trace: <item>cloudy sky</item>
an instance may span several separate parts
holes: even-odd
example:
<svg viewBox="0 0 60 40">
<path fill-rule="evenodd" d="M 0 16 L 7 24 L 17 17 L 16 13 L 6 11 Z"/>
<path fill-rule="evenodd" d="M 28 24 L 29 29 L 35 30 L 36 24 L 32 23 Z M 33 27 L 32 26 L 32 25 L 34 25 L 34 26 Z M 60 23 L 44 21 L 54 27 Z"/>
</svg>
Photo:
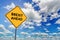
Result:
<svg viewBox="0 0 60 40">
<path fill-rule="evenodd" d="M 25 14 L 27 16 L 27 20 L 26 21 L 22 23 L 23 24 L 19 26 L 17 32 L 17 37 L 22 37 L 26 36 L 30 37 L 30 35 L 43 33 L 44 34 L 55 33 L 59 33 L 60 31 L 60 0 L 0 0 L 0 37 L 3 36 L 14 36 L 15 28 L 11 23 L 5 16 L 5 14 L 17 6 L 19 6 Z"/>
</svg>

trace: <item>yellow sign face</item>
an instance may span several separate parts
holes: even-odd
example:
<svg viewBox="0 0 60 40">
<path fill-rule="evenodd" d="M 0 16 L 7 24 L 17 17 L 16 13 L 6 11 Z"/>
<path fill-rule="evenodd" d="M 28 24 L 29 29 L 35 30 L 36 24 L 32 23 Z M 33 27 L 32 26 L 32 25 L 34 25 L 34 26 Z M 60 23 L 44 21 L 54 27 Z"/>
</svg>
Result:
<svg viewBox="0 0 60 40">
<path fill-rule="evenodd" d="M 7 13 L 6 16 L 9 20 L 14 26 L 15 28 L 19 28 L 17 27 L 22 24 L 27 18 L 21 9 L 21 7 L 20 9 L 17 5 L 16 7 Z"/>
</svg>

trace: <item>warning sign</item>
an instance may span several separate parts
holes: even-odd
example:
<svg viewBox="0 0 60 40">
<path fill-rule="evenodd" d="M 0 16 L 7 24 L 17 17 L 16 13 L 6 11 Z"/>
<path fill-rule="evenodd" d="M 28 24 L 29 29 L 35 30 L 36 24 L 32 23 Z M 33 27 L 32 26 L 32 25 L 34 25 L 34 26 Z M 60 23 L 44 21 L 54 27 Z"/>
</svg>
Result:
<svg viewBox="0 0 60 40">
<path fill-rule="evenodd" d="M 15 28 L 19 28 L 17 27 L 22 24 L 27 18 L 26 16 L 21 9 L 21 7 L 20 9 L 17 5 L 16 7 L 7 13 L 6 16 L 10 22 L 14 25 Z"/>
</svg>

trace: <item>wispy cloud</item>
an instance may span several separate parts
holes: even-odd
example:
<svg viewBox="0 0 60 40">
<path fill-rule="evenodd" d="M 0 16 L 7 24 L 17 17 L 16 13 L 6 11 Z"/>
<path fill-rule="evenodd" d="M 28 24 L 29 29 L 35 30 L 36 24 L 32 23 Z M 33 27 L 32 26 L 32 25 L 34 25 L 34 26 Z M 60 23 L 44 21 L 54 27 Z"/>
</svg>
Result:
<svg viewBox="0 0 60 40">
<path fill-rule="evenodd" d="M 47 24 L 45 25 L 47 26 L 52 25 L 49 23 Z"/>
<path fill-rule="evenodd" d="M 11 4 L 4 7 L 5 9 L 10 10 L 14 8 L 15 6 L 16 5 L 12 2 Z"/>
<path fill-rule="evenodd" d="M 58 31 L 60 31 L 60 27 L 57 27 Z"/>
<path fill-rule="evenodd" d="M 50 31 L 46 28 L 44 28 L 45 32 L 49 32 Z"/>
<path fill-rule="evenodd" d="M 60 19 L 56 21 L 56 24 L 60 24 Z"/>
<path fill-rule="evenodd" d="M 24 35 L 28 35 L 30 33 L 26 32 L 21 32 L 20 34 Z"/>
<path fill-rule="evenodd" d="M 0 24 L 0 29 L 4 30 L 1 32 L 0 33 L 1 34 L 5 35 L 10 34 L 14 34 L 12 32 L 5 28 L 3 24 Z"/>
<path fill-rule="evenodd" d="M 49 35 L 46 33 L 34 32 L 36 33 L 31 33 L 31 35 Z"/>
<path fill-rule="evenodd" d="M 9 25 L 10 30 L 11 29 L 15 29 L 15 28 L 13 25 Z"/>
</svg>

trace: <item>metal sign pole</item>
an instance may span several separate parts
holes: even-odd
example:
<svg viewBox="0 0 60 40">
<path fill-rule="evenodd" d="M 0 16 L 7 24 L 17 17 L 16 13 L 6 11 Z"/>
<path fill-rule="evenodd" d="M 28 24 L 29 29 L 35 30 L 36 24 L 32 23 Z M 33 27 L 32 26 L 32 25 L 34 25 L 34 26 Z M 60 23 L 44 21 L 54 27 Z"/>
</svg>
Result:
<svg viewBox="0 0 60 40">
<path fill-rule="evenodd" d="M 16 40 L 17 28 L 15 28 L 15 40 Z"/>
</svg>

